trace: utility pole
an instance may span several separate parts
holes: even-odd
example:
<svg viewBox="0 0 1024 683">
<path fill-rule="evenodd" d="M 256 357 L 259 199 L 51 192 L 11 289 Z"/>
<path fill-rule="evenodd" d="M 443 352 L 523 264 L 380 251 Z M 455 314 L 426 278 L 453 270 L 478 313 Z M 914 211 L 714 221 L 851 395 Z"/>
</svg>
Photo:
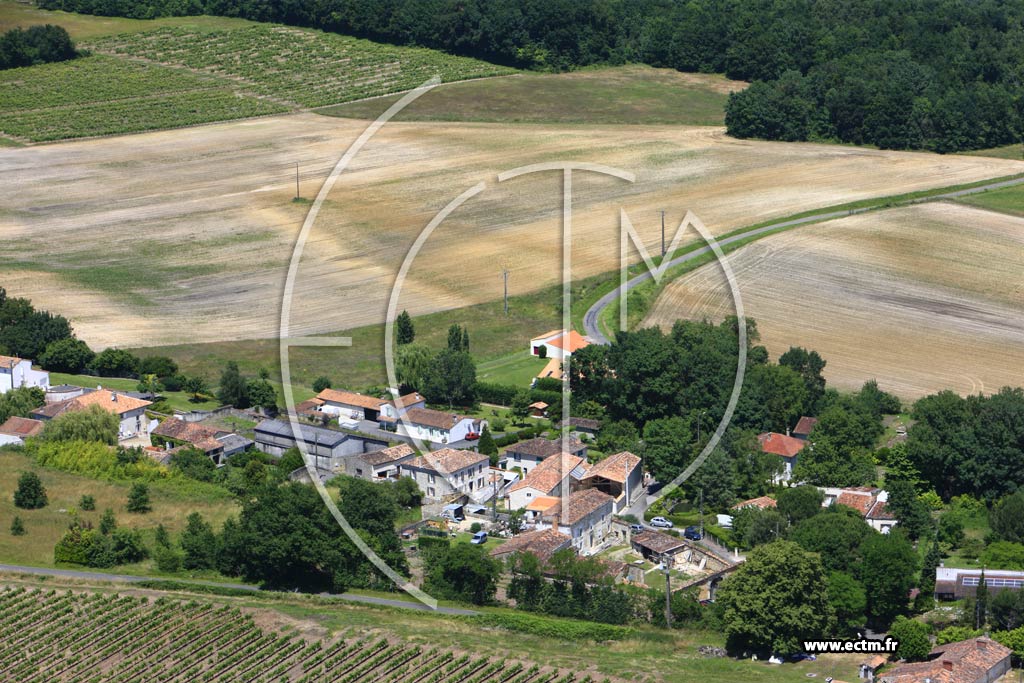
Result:
<svg viewBox="0 0 1024 683">
<path fill-rule="evenodd" d="M 701 488 L 699 498 L 700 531 L 700 536 L 703 540 L 704 532 L 704 527 L 703 504 L 703 488 Z"/>
<path fill-rule="evenodd" d="M 666 255 L 665 238 L 665 210 L 660 210 L 661 218 L 661 253 L 663 259 Z"/>
<path fill-rule="evenodd" d="M 297 200 L 301 198 L 299 180 L 299 164 L 297 161 L 295 165 L 296 174 L 295 178 L 296 186 L 296 192 L 295 199 Z"/>
<path fill-rule="evenodd" d="M 508 313 L 508 279 L 509 271 L 504 268 L 503 273 L 504 289 L 504 313 L 507 317 Z"/>
<path fill-rule="evenodd" d="M 498 487 L 494 472 L 489 471 L 492 481 L 492 488 L 493 492 L 492 501 L 492 522 L 496 523 L 497 519 L 497 507 L 498 491 Z"/>
<path fill-rule="evenodd" d="M 666 582 L 666 594 L 665 615 L 667 628 L 672 629 L 672 624 L 671 597 L 672 594 L 671 589 L 670 565 L 668 560 L 664 555 L 662 559 L 662 564 Z"/>
</svg>

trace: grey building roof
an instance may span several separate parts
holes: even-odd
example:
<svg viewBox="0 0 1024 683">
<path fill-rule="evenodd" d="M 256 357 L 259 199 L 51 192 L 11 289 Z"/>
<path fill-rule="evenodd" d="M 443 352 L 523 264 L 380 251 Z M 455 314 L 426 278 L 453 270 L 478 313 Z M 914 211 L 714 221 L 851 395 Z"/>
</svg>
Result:
<svg viewBox="0 0 1024 683">
<path fill-rule="evenodd" d="M 300 433 L 304 442 L 308 444 L 318 444 L 326 447 L 333 448 L 348 439 L 349 435 L 343 432 L 310 425 L 302 424 L 300 428 Z M 265 420 L 255 427 L 255 434 L 258 441 L 261 435 L 266 435 L 293 440 L 297 440 L 293 434 L 292 423 L 276 420 Z"/>
<path fill-rule="evenodd" d="M 236 452 L 245 450 L 252 446 L 255 442 L 237 434 L 231 433 L 216 438 L 223 444 L 225 452 Z"/>
</svg>

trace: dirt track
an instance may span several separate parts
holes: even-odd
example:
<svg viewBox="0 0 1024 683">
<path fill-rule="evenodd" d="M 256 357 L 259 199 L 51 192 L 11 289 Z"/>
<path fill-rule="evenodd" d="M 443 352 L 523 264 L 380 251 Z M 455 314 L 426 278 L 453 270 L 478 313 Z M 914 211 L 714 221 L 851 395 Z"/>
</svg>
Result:
<svg viewBox="0 0 1024 683">
<path fill-rule="evenodd" d="M 949 387 L 961 393 L 990 392 L 1003 386 L 1024 384 L 1024 290 L 1019 273 L 1024 272 L 1024 219 L 941 202 L 868 214 L 805 227 L 761 240 L 730 255 L 748 317 L 756 318 L 763 342 L 775 358 L 793 344 L 817 350 L 828 360 L 825 374 L 831 384 L 853 389 L 874 376 L 883 387 L 909 399 Z M 705 266 L 668 285 L 645 322 L 669 325 L 678 317 L 717 318 L 733 311 L 720 269 Z"/>
<path fill-rule="evenodd" d="M 660 234 L 657 209 L 666 208 L 670 227 L 692 208 L 715 233 L 799 211 L 862 198 L 966 182 L 1019 172 L 1024 165 L 1009 160 L 886 152 L 836 146 L 738 141 L 710 128 L 399 123 L 386 126 L 340 180 L 312 236 L 298 277 L 293 332 L 310 334 L 380 321 L 399 264 L 418 233 L 446 202 L 482 179 L 489 187 L 439 228 L 413 267 L 400 304 L 416 314 L 500 297 L 502 266 L 511 269 L 510 290 L 518 294 L 555 282 L 559 272 L 560 184 L 554 172 L 496 185 L 495 173 L 520 165 L 553 160 L 590 161 L 636 172 L 635 185 L 578 172 L 574 185 L 574 276 L 615 269 L 618 259 L 618 208 L 625 208 L 653 251 Z M 14 295 L 29 296 L 40 306 L 68 315 L 81 335 L 94 347 L 260 338 L 276 336 L 282 285 L 292 245 L 307 207 L 294 203 L 294 161 L 300 161 L 304 196 L 311 197 L 341 152 L 366 123 L 305 114 L 163 132 L 5 151 L 0 157 L 0 181 L 7 190 L 0 208 L 0 225 L 8 255 L 0 269 L 0 282 Z"/>
</svg>

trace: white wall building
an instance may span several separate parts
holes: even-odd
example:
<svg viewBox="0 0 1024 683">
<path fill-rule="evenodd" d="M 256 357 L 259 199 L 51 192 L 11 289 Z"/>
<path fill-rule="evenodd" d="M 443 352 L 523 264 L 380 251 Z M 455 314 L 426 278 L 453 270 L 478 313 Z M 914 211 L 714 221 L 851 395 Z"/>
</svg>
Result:
<svg viewBox="0 0 1024 683">
<path fill-rule="evenodd" d="M 50 387 L 49 373 L 45 371 L 32 369 L 31 361 L 15 357 L 5 356 L 0 356 L 0 395 L 20 387 L 39 387 L 45 391 Z"/>
<path fill-rule="evenodd" d="M 442 445 L 452 444 L 461 441 L 478 438 L 487 422 L 451 413 L 424 408 L 412 408 L 407 411 L 397 425 L 397 432 L 431 444 Z"/>
<path fill-rule="evenodd" d="M 399 465 L 399 476 L 410 476 L 425 494 L 425 499 L 436 502 L 453 495 L 464 494 L 477 503 L 489 500 L 492 496 L 495 487 L 489 484 L 490 470 L 488 456 L 470 451 L 445 448 L 415 458 Z"/>
</svg>

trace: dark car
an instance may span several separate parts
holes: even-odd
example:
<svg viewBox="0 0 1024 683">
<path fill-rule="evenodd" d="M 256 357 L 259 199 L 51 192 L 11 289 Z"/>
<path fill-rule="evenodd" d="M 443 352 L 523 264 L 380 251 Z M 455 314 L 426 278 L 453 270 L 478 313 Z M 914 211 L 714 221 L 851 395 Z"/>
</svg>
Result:
<svg viewBox="0 0 1024 683">
<path fill-rule="evenodd" d="M 644 531 L 644 526 L 641 524 L 635 523 L 629 525 L 630 530 L 635 533 L 639 533 Z"/>
<path fill-rule="evenodd" d="M 690 526 L 685 529 L 683 534 L 685 539 L 691 540 L 698 541 L 702 539 L 702 533 L 698 527 Z"/>
</svg>

